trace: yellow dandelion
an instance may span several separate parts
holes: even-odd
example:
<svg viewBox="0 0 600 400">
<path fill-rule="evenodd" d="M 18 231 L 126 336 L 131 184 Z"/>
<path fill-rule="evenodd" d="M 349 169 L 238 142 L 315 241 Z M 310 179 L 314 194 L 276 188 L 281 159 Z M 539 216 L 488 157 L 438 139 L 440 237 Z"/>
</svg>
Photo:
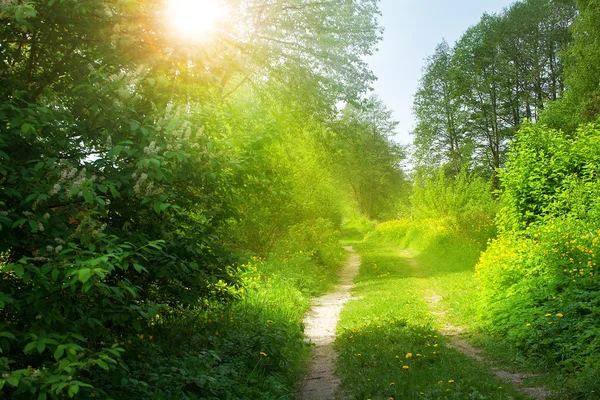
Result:
<svg viewBox="0 0 600 400">
<path fill-rule="evenodd" d="M 261 354 L 259 355 L 266 357 L 267 357 L 267 354 L 264 352 L 262 351 L 258 353 Z"/>
<path fill-rule="evenodd" d="M 451 379 L 452 380 L 448 380 L 448 384 L 449 382 L 450 384 L 455 382 L 455 381 Z"/>
<path fill-rule="evenodd" d="M 409 369 L 409 366 L 405 365 L 401 368 L 405 369 Z"/>
<path fill-rule="evenodd" d="M 559 313 L 557 313 L 556 316 L 560 318 L 563 317 L 563 314 Z"/>
<path fill-rule="evenodd" d="M 406 356 L 407 359 L 412 358 L 413 354 L 411 353 L 407 353 Z"/>
</svg>

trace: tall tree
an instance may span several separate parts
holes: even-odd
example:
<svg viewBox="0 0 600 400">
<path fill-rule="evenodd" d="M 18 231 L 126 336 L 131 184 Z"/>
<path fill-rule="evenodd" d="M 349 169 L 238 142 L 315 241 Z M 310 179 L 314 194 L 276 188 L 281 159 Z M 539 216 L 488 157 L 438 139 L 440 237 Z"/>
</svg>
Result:
<svg viewBox="0 0 600 400">
<path fill-rule="evenodd" d="M 562 74 L 563 68 L 559 53 L 570 43 L 571 37 L 568 28 L 574 17 L 576 11 L 572 0 L 528 0 L 516 3 L 498 15 L 484 15 L 480 22 L 467 30 L 452 49 L 438 47 L 434 56 L 430 59 L 415 99 L 417 126 L 415 130 L 415 144 L 426 154 L 437 154 L 436 164 L 443 153 L 447 159 L 453 152 L 452 148 L 448 149 L 448 140 L 435 143 L 432 139 L 447 136 L 462 137 L 467 149 L 472 145 L 469 163 L 491 179 L 497 188 L 497 171 L 505 161 L 508 143 L 525 119 L 536 120 L 548 101 L 561 97 L 564 89 Z M 427 149 L 429 145 L 437 147 L 433 150 Z M 451 61 L 445 61 L 450 53 Z"/>
<path fill-rule="evenodd" d="M 350 189 L 353 198 L 360 212 L 368 218 L 379 218 L 389 216 L 397 200 L 405 189 L 406 178 L 401 168 L 401 162 L 406 156 L 404 148 L 392 141 L 397 123 L 392 117 L 391 111 L 386 108 L 379 99 L 373 97 L 366 101 L 360 106 L 347 105 L 341 112 L 340 116 L 329 124 L 329 128 L 323 142 L 329 147 L 329 151 L 332 156 L 332 167 L 337 170 L 338 179 Z"/>
<path fill-rule="evenodd" d="M 221 100 L 239 87 L 274 98 L 266 81 L 277 81 L 280 89 L 292 97 L 300 78 L 307 78 L 310 97 L 292 99 L 310 109 L 310 103 L 331 110 L 339 98 L 355 99 L 368 85 L 372 76 L 359 56 L 369 53 L 378 37 L 376 1 L 339 0 L 323 3 L 291 0 L 238 2 L 242 6 L 231 10 L 240 23 L 207 44 L 184 46 L 171 36 L 162 20 L 164 1 L 31 0 L 0 2 L 0 270 L 0 367 L 4 396 L 17 399 L 97 395 L 111 399 L 109 392 L 127 385 L 128 369 L 140 364 L 131 345 L 161 307 L 173 316 L 208 299 L 223 301 L 233 294 L 216 286 L 235 282 L 230 269 L 238 260 L 224 244 L 224 231 L 239 218 L 248 177 L 256 178 L 264 193 L 281 193 L 282 187 L 269 171 L 257 171 L 267 151 L 256 133 L 244 148 L 228 142 L 229 132 L 246 128 L 228 114 L 237 107 L 226 108 Z M 268 120 L 253 119 L 253 133 L 270 130 Z"/>
<path fill-rule="evenodd" d="M 433 55 L 428 58 L 420 84 L 414 98 L 413 112 L 417 120 L 417 124 L 413 132 L 416 151 L 415 157 L 418 165 L 442 165 L 452 174 L 457 174 L 470 159 L 472 148 L 471 142 L 467 135 L 465 123 L 466 119 L 465 110 L 460 98 L 457 77 L 458 72 L 453 63 L 453 51 L 445 40 L 437 46 Z"/>
<path fill-rule="evenodd" d="M 577 0 L 577 5 L 579 9 L 579 13 L 573 26 L 574 41 L 573 46 L 569 49 L 567 58 L 568 62 L 567 81 L 569 88 L 569 102 L 573 103 L 577 109 L 576 113 L 581 113 L 586 120 L 595 120 L 600 114 L 600 26 L 598 22 L 600 18 L 600 4 L 593 0 Z"/>
</svg>

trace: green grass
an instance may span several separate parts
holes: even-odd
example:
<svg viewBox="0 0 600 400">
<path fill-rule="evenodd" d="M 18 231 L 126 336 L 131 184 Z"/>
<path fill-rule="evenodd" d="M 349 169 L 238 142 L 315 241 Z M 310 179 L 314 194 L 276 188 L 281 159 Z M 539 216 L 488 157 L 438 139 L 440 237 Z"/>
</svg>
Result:
<svg viewBox="0 0 600 400">
<path fill-rule="evenodd" d="M 361 270 L 353 293 L 356 299 L 348 303 L 342 313 L 336 345 L 339 352 L 338 371 L 342 379 L 343 390 L 351 399 L 522 399 L 527 398 L 509 385 L 498 380 L 477 362 L 447 346 L 446 340 L 436 329 L 447 323 L 471 329 L 475 326 L 474 313 L 476 292 L 472 276 L 479 249 L 467 243 L 430 242 L 427 248 L 411 254 L 403 254 L 398 246 L 374 241 L 354 245 L 362 259 Z M 424 297 L 435 294 L 442 297 L 437 304 L 429 303 Z M 432 313 L 446 311 L 445 315 Z"/>
</svg>

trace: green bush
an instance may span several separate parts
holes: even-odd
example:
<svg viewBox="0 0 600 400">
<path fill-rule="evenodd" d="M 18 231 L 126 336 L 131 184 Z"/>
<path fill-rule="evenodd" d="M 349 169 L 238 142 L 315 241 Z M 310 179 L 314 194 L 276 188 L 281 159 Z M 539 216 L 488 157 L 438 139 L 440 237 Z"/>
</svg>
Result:
<svg viewBox="0 0 600 400">
<path fill-rule="evenodd" d="M 600 168 L 600 131 L 590 125 L 580 128 L 574 138 L 541 126 L 531 125 L 520 132 L 511 154 L 509 166 L 501 175 L 505 189 L 501 201 L 504 206 L 498 216 L 501 233 L 500 237 L 492 242 L 477 266 L 477 274 L 481 295 L 481 319 L 485 327 L 492 332 L 507 338 L 510 342 L 546 361 L 547 365 L 558 365 L 563 373 L 574 373 L 570 393 L 585 393 L 599 389 L 597 381 L 590 378 L 599 374 L 600 328 L 600 281 L 598 275 L 600 228 L 600 184 L 597 179 Z"/>
<path fill-rule="evenodd" d="M 591 204 L 595 199 L 588 194 L 585 186 L 596 182 L 600 173 L 600 129 L 591 124 L 581 126 L 573 136 L 538 124 L 530 124 L 523 127 L 513 142 L 506 168 L 501 172 L 500 176 L 504 189 L 501 199 L 502 210 L 499 214 L 497 222 L 501 231 L 515 231 L 523 229 L 533 222 L 542 220 L 546 217 L 585 212 L 585 200 L 589 199 Z M 577 205 L 584 205 L 583 209 L 573 209 Z"/>
</svg>

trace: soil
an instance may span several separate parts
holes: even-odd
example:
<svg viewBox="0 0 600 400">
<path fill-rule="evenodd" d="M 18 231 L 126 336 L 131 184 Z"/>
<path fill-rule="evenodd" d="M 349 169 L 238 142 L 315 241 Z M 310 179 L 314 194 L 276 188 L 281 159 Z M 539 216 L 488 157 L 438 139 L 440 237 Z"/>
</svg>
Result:
<svg viewBox="0 0 600 400">
<path fill-rule="evenodd" d="M 351 297 L 350 291 L 353 285 L 354 279 L 358 275 L 360 264 L 360 258 L 350 246 L 343 248 L 352 254 L 339 273 L 339 283 L 333 292 L 315 299 L 311 310 L 304 319 L 306 340 L 315 346 L 304 381 L 301 396 L 301 400 L 327 400 L 334 399 L 340 383 L 339 378 L 335 375 L 336 353 L 333 347 L 337 325 L 342 307 Z"/>
</svg>

